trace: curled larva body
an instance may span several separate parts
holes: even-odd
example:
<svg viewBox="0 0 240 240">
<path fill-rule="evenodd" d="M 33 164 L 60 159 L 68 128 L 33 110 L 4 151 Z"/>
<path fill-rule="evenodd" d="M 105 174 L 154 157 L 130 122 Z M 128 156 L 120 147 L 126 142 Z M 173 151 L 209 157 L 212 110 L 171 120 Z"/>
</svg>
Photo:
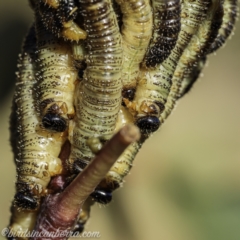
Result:
<svg viewBox="0 0 240 240">
<path fill-rule="evenodd" d="M 230 37 L 234 29 L 234 27 L 238 14 L 238 1 L 236 0 L 224 0 L 223 5 L 223 12 L 224 10 L 223 21 L 221 27 L 218 32 L 218 34 L 215 40 L 212 44 L 210 50 L 209 48 L 209 53 L 211 53 L 215 51 L 223 45 L 227 39 L 228 38 Z"/>
<path fill-rule="evenodd" d="M 58 39 L 52 34 L 45 30 L 41 23 L 38 22 L 36 29 L 37 29 L 38 42 L 37 61 L 38 65 L 37 78 L 37 84 L 34 90 L 37 104 L 37 109 L 43 125 L 46 129 L 58 132 L 64 132 L 68 126 L 68 120 L 73 118 L 75 113 L 73 102 L 73 98 L 75 87 L 75 83 L 77 79 L 77 70 L 73 64 L 74 60 L 72 56 L 72 49 L 70 44 L 60 39 Z"/>
<path fill-rule="evenodd" d="M 35 67 L 34 61 L 36 56 L 34 55 L 36 48 L 36 41 L 34 28 L 32 28 L 24 44 L 23 53 L 20 57 L 19 71 L 17 75 L 17 80 L 14 100 L 16 104 L 17 120 L 18 129 L 17 130 L 17 147 L 18 149 L 16 157 L 17 172 L 16 193 L 14 201 L 14 205 L 19 209 L 32 210 L 37 209 L 39 206 L 40 197 L 46 194 L 46 188 L 50 180 L 51 176 L 58 174 L 62 171 L 62 165 L 61 161 L 57 156 L 59 155 L 62 145 L 65 140 L 65 136 L 61 133 L 50 134 L 40 127 L 35 108 L 35 103 L 33 97 L 33 87 L 36 82 L 34 75 Z"/>
<path fill-rule="evenodd" d="M 139 79 L 135 96 L 133 102 L 125 101 L 125 103 L 134 116 L 136 125 L 140 128 L 142 133 L 147 135 L 157 130 L 162 122 L 159 120 L 160 114 L 164 111 L 166 102 L 171 88 L 173 74 L 178 64 L 178 62 L 183 52 L 188 45 L 192 37 L 198 29 L 198 26 L 206 16 L 207 10 L 210 3 L 207 1 L 204 0 L 200 1 L 187 1 L 183 3 L 181 23 L 181 28 L 178 39 L 175 46 L 166 60 L 165 60 L 154 69 L 152 70 L 148 70 L 142 69 Z"/>
<path fill-rule="evenodd" d="M 78 12 L 78 8 L 76 5 L 74 0 L 58 0 L 52 1 L 38 0 L 34 0 L 38 2 L 36 2 L 36 9 L 42 22 L 46 29 L 52 32 L 55 36 L 64 38 L 66 40 L 78 41 L 86 38 L 86 32 L 78 26 L 78 25 L 74 20 L 76 19 Z"/>
<path fill-rule="evenodd" d="M 120 5 L 122 14 L 123 14 L 121 31 L 123 40 L 123 63 L 122 70 L 123 92 L 123 96 L 127 98 L 133 100 L 129 96 L 129 92 L 134 91 L 136 87 L 137 83 L 137 78 L 139 74 L 139 66 L 142 61 L 152 35 L 152 13 L 150 5 L 149 0 L 117 0 L 116 2 Z"/>
<path fill-rule="evenodd" d="M 180 59 L 177 67 L 174 73 L 173 82 L 170 93 L 168 97 L 164 112 L 161 114 L 160 119 L 161 122 L 164 122 L 171 112 L 174 107 L 177 100 L 182 94 L 182 83 L 184 79 L 188 77 L 188 73 L 192 71 L 198 71 L 194 69 L 194 68 L 198 61 L 203 58 L 206 54 L 209 47 L 214 39 L 214 35 L 216 35 L 217 31 L 216 27 L 220 28 L 220 24 L 216 26 L 214 21 L 212 20 L 216 19 L 216 15 L 220 14 L 222 8 L 220 0 L 213 0 L 210 7 L 209 6 L 208 12 L 205 19 L 200 24 L 196 33 L 192 38 L 188 46 L 183 53 Z"/>
<path fill-rule="evenodd" d="M 88 51 L 86 58 L 87 67 L 84 72 L 83 79 L 78 85 L 75 95 L 76 116 L 75 123 L 71 140 L 72 147 L 69 159 L 69 166 L 72 171 L 78 172 L 82 170 L 92 158 L 94 154 L 89 146 L 94 142 L 90 139 L 99 139 L 103 142 L 107 141 L 113 135 L 121 102 L 121 91 L 122 87 L 121 78 L 122 56 L 122 48 L 121 37 L 116 17 L 113 11 L 110 0 L 96 0 L 90 1 L 85 0 L 80 2 L 84 19 L 84 25 L 88 35 L 86 46 Z"/>
<path fill-rule="evenodd" d="M 181 4 L 180 0 L 152 0 L 153 16 L 154 22 L 153 31 L 153 35 L 147 52 L 146 53 L 143 64 L 144 65 L 151 68 L 155 67 L 160 63 L 164 61 L 169 55 L 176 43 L 180 29 L 180 22 Z"/>
</svg>

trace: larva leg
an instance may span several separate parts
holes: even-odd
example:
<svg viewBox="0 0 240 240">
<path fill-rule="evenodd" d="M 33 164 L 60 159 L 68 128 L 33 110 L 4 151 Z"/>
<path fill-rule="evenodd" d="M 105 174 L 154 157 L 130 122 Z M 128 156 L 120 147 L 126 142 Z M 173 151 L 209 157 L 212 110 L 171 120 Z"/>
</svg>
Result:
<svg viewBox="0 0 240 240">
<path fill-rule="evenodd" d="M 38 112 L 42 121 L 43 126 L 47 129 L 57 132 L 63 132 L 67 129 L 69 120 L 73 118 L 75 113 L 73 102 L 73 95 L 77 78 L 77 70 L 73 65 L 73 61 L 71 45 L 64 41 L 53 36 L 51 33 L 47 32 L 39 21 L 37 15 L 37 32 L 38 42 L 37 61 L 38 65 L 37 80 L 37 85 L 34 90 L 36 96 Z"/>
<path fill-rule="evenodd" d="M 191 40 L 188 46 L 185 50 L 179 61 L 179 63 L 174 73 L 173 80 L 173 84 L 171 88 L 170 94 L 169 94 L 164 112 L 160 115 L 160 121 L 162 122 L 168 117 L 175 105 L 176 101 L 181 95 L 181 89 L 182 83 L 188 71 L 192 71 L 194 69 L 194 65 L 202 58 L 206 55 L 206 53 L 214 38 L 213 36 L 216 35 L 217 31 L 221 24 L 216 24 L 216 16 L 221 16 L 222 12 L 222 8 L 220 0 L 213 0 L 210 7 L 208 8 L 208 12 L 206 18 L 202 19 L 202 23 L 200 23 L 199 28 L 195 36 Z"/>
<path fill-rule="evenodd" d="M 148 70 L 142 69 L 136 92 L 133 102 L 125 101 L 127 106 L 135 118 L 135 122 L 143 134 L 148 135 L 158 129 L 161 123 L 159 120 L 160 115 L 164 110 L 165 106 L 172 84 L 172 77 L 182 53 L 189 43 L 191 38 L 196 32 L 201 21 L 205 18 L 209 3 L 204 0 L 199 1 L 187 1 L 183 3 L 183 7 L 181 15 L 181 28 L 177 42 L 168 58 L 159 65 L 154 70 Z"/>
<path fill-rule="evenodd" d="M 223 18 L 223 22 L 217 36 L 215 40 L 212 44 L 210 50 L 209 48 L 209 53 L 211 53 L 215 51 L 223 45 L 227 39 L 228 38 L 230 37 L 232 32 L 233 32 L 234 27 L 238 14 L 238 1 L 236 0 L 224 0 L 223 5 L 224 14 Z"/>
<path fill-rule="evenodd" d="M 72 149 L 69 160 L 69 167 L 72 172 L 81 172 L 82 170 L 94 156 L 93 149 L 95 149 L 96 143 L 100 145 L 96 150 L 113 135 L 121 102 L 121 91 L 122 85 L 121 80 L 122 50 L 121 37 L 117 21 L 110 0 L 98 0 L 90 1 L 84 0 L 80 2 L 83 10 L 82 12 L 85 20 L 84 25 L 88 34 L 87 43 L 88 55 L 86 61 L 87 67 L 84 73 L 83 80 L 80 82 L 76 91 L 76 117 L 75 126 L 73 130 L 72 145 Z M 101 141 L 95 141 L 99 139 Z"/>
<path fill-rule="evenodd" d="M 116 2 L 120 5 L 123 16 L 122 21 L 123 22 L 121 31 L 123 40 L 123 64 L 122 69 L 123 93 L 123 97 L 131 100 L 134 95 L 135 90 L 137 82 L 137 78 L 139 74 L 139 66 L 142 61 L 149 43 L 150 39 L 152 35 L 152 13 L 150 5 L 149 0 L 117 0 Z"/>
<path fill-rule="evenodd" d="M 18 150 L 16 162 L 17 168 L 17 177 L 16 188 L 17 192 L 15 196 L 14 203 L 15 207 L 19 209 L 30 210 L 36 210 L 39 206 L 40 199 L 46 192 L 46 187 L 50 180 L 51 176 L 58 174 L 62 171 L 62 167 L 61 160 L 57 158 L 61 149 L 62 144 L 65 140 L 65 137 L 62 133 L 50 134 L 40 127 L 39 124 L 35 109 L 35 105 L 32 94 L 33 92 L 33 87 L 36 82 L 34 75 L 35 69 L 34 59 L 35 60 L 36 41 L 34 28 L 31 28 L 30 32 L 26 39 L 23 50 L 23 53 L 20 57 L 18 68 L 19 68 L 14 99 L 16 105 L 18 133 L 17 146 Z"/>
<path fill-rule="evenodd" d="M 153 0 L 152 2 L 153 16 L 153 20 L 154 24 L 153 29 L 153 36 L 150 43 L 149 47 L 144 59 L 143 65 L 148 68 L 153 68 L 162 62 L 168 57 L 176 43 L 180 29 L 180 22 L 181 4 L 180 0 Z"/>
<path fill-rule="evenodd" d="M 86 38 L 86 32 L 78 26 L 79 25 L 75 22 L 78 12 L 78 8 L 76 5 L 74 0 L 53 0 L 55 1 L 49 0 L 39 0 L 37 4 L 37 10 L 40 16 L 41 20 L 46 28 L 50 30 L 54 35 L 58 37 L 62 37 L 66 40 L 78 41 Z"/>
</svg>

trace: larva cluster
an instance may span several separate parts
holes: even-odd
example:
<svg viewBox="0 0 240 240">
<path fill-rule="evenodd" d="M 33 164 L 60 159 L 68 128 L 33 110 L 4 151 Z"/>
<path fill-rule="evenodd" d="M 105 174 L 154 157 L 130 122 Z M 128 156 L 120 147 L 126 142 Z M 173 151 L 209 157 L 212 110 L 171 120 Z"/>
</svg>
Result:
<svg viewBox="0 0 240 240">
<path fill-rule="evenodd" d="M 11 123 L 12 136 L 11 141 L 17 168 L 16 194 L 13 202 L 10 228 L 16 230 L 32 229 L 43 197 L 50 191 L 60 191 L 82 171 L 101 148 L 120 128 L 129 123 L 134 123 L 141 129 L 142 139 L 128 147 L 84 204 L 79 220 L 75 227 L 75 231 L 82 231 L 89 216 L 91 205 L 95 202 L 106 204 L 112 200 L 112 191 L 119 187 L 131 168 L 133 160 L 144 142 L 166 119 L 172 111 L 178 99 L 185 95 L 197 79 L 204 65 L 207 55 L 220 47 L 231 34 L 237 15 L 237 0 L 231 0 L 151 0 L 38 0 L 30 0 L 30 4 L 35 13 L 35 26 L 30 31 L 26 39 L 20 59 L 19 71 L 16 86 Z M 63 156 L 60 152 L 64 150 L 67 144 L 69 149 L 68 154 Z M 61 187 L 54 187 L 60 179 L 64 179 Z M 14 125 L 19 126 L 14 133 Z M 52 178 L 52 183 L 48 185 Z"/>
</svg>

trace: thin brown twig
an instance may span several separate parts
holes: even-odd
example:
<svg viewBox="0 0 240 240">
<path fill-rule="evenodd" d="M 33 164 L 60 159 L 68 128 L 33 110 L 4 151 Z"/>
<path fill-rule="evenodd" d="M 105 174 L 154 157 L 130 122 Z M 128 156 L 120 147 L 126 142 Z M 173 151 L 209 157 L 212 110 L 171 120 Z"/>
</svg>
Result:
<svg viewBox="0 0 240 240">
<path fill-rule="evenodd" d="M 84 202 L 94 190 L 102 179 L 103 179 L 109 170 L 126 148 L 132 143 L 140 139 L 140 134 L 138 128 L 133 125 L 126 125 L 116 134 L 110 139 L 86 168 L 74 180 L 63 192 L 55 194 L 51 194 L 47 196 L 43 203 L 39 213 L 35 229 L 35 232 L 43 234 L 44 235 L 31 238 L 33 239 L 53 239 L 58 240 L 63 239 L 67 239 L 68 235 L 75 224 Z"/>
</svg>

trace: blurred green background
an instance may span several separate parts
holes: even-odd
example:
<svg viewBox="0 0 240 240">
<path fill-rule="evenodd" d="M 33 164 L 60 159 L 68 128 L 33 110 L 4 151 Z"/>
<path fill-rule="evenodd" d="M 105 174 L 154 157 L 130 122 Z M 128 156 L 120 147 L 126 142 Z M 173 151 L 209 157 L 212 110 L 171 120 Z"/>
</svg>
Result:
<svg viewBox="0 0 240 240">
<path fill-rule="evenodd" d="M 209 58 L 208 63 L 203 72 L 204 76 L 200 78 L 190 93 L 182 99 L 170 117 L 157 133 L 146 142 L 134 162 L 134 166 L 123 187 L 114 194 L 114 201 L 106 207 L 97 205 L 92 209 L 92 216 L 85 229 L 89 231 L 100 231 L 102 240 L 118 240 L 123 239 L 140 240 L 151 239 L 174 240 L 240 240 L 240 102 L 240 26 L 238 22 L 235 34 L 225 47 Z M 7 226 L 10 214 L 9 209 L 14 192 L 15 170 L 9 142 L 9 130 L 8 130 L 11 101 L 15 79 L 16 63 L 22 40 L 32 22 L 33 15 L 26 1 L 0 0 L 0 77 L 0 110 L 1 114 L 0 123 L 0 151 L 1 155 L 0 168 L 0 211 L 0 230 Z"/>
</svg>

